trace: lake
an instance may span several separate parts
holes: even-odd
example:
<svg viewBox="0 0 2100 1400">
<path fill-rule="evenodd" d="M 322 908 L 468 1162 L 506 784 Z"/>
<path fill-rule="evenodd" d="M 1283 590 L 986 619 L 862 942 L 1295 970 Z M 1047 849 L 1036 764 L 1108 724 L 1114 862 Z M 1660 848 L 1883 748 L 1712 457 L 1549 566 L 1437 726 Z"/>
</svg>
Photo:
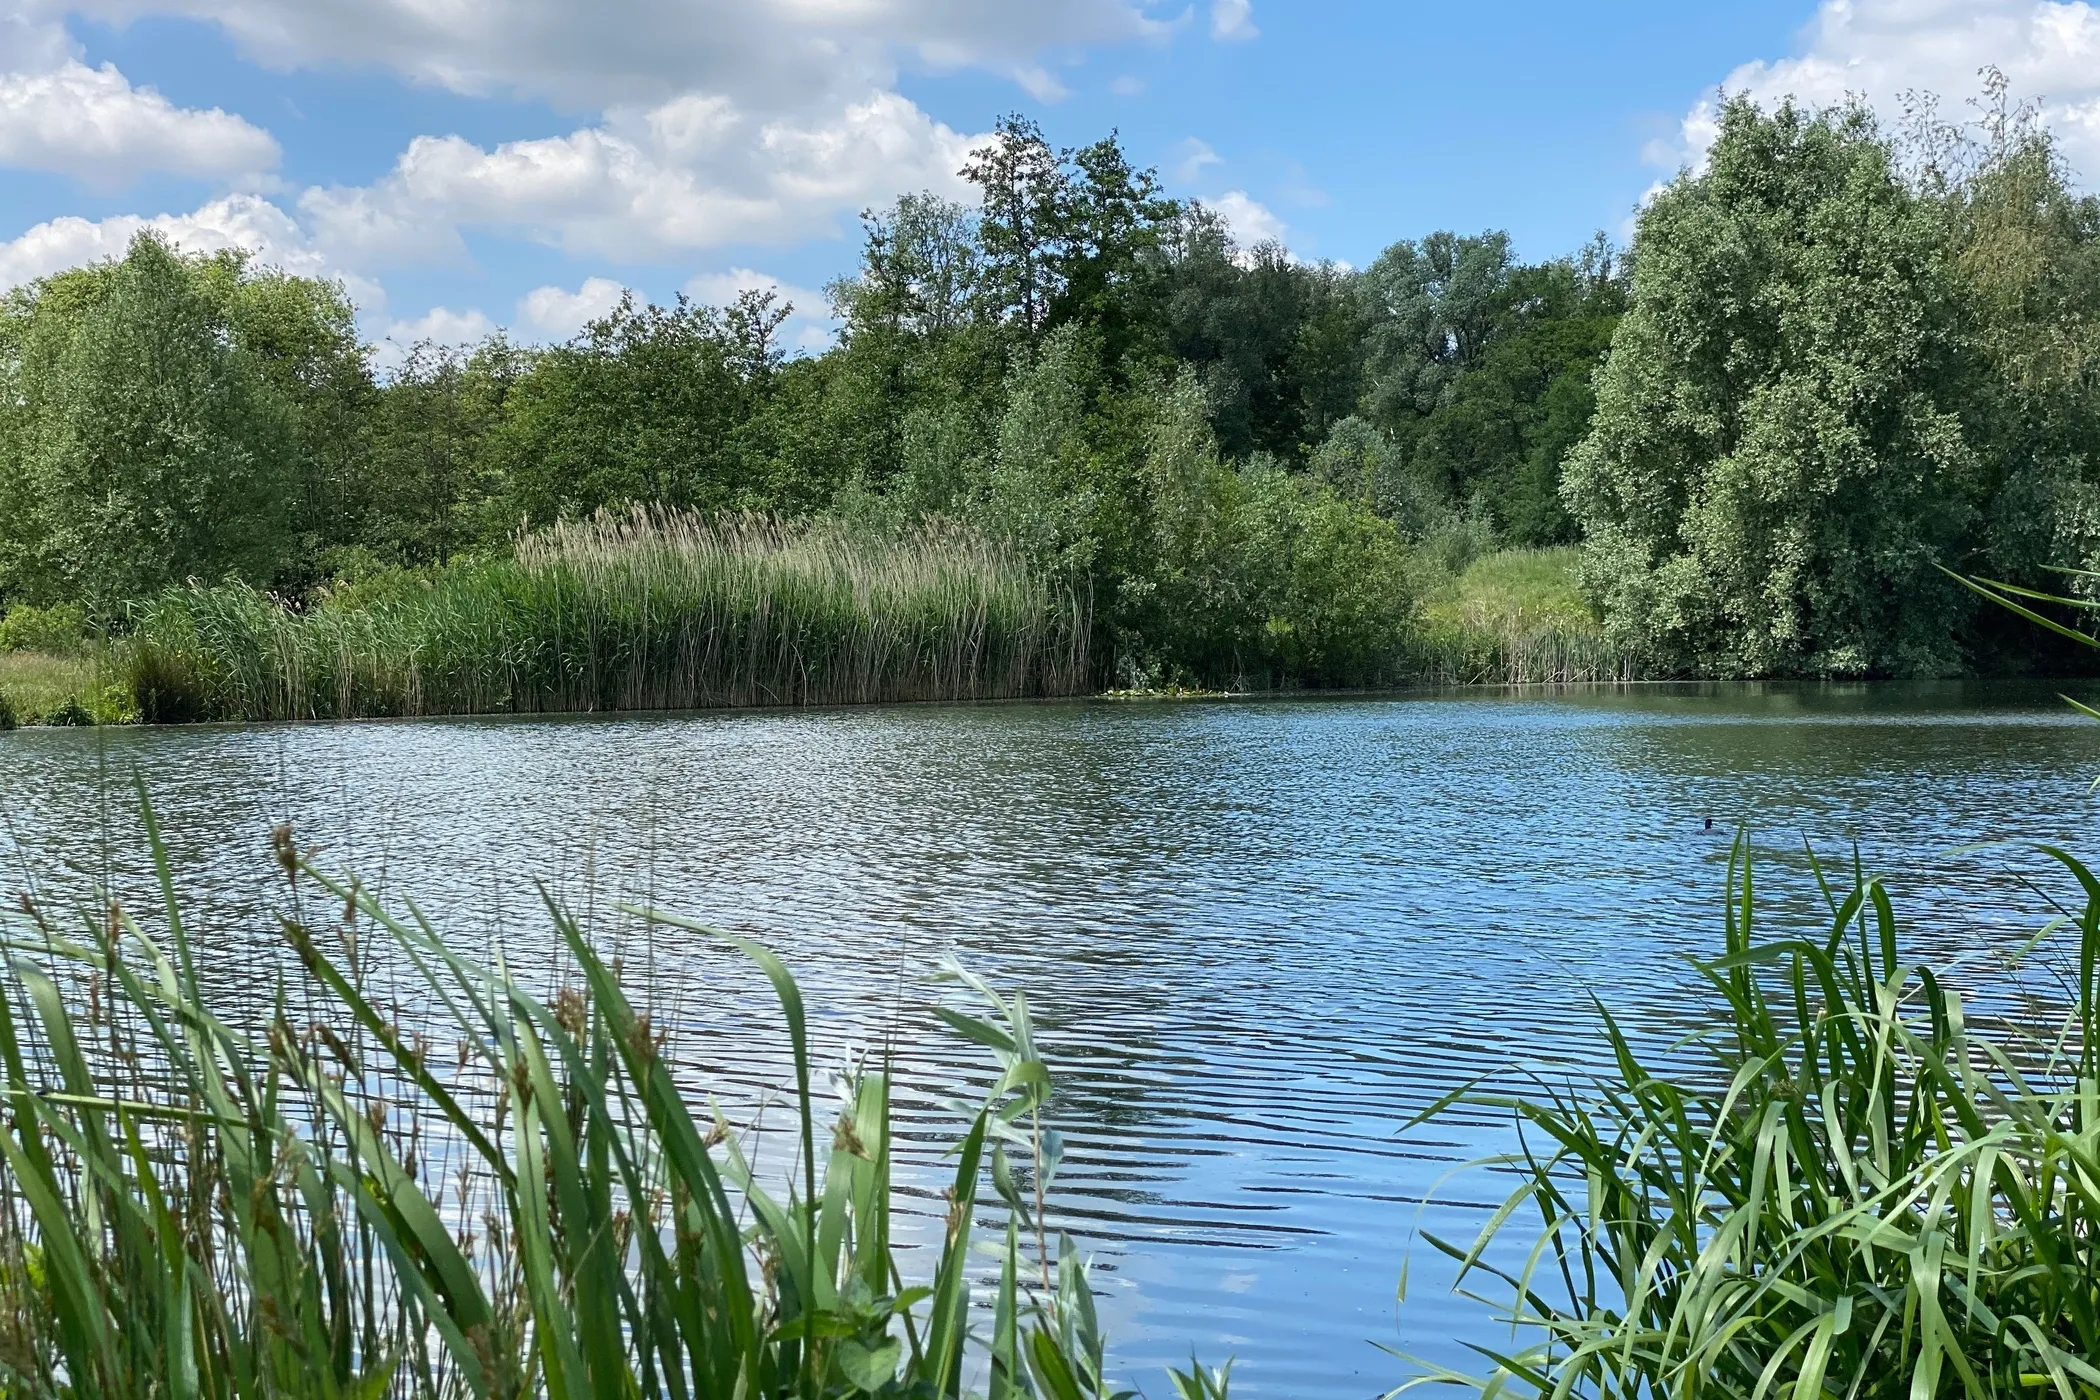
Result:
<svg viewBox="0 0 2100 1400">
<path fill-rule="evenodd" d="M 2062 839 L 2089 856 L 2100 731 L 2039 686 L 1946 684 L 1878 687 L 1687 687 L 1158 704 L 1098 702 L 630 717 L 23 732 L 0 736 L 0 886 L 140 888 L 144 870 L 128 789 L 133 770 L 151 787 L 220 996 L 259 1007 L 285 957 L 260 903 L 274 898 L 267 834 L 279 821 L 394 900 L 414 900 L 463 950 L 494 952 L 547 985 L 559 978 L 536 883 L 589 918 L 658 1013 L 684 1071 L 748 1108 L 785 1077 L 777 1014 L 762 979 L 736 955 L 695 937 L 644 936 L 612 906 L 636 899 L 761 936 L 801 977 L 826 1065 L 861 1047 L 894 1043 L 920 1183 L 957 1122 L 940 1100 L 988 1078 L 981 1054 L 933 1028 L 930 977 L 947 953 L 1031 1001 L 1048 1034 L 1069 1156 L 1055 1215 L 1091 1250 L 1119 1373 L 1161 1396 L 1164 1364 L 1237 1355 L 1236 1395 L 1365 1398 L 1408 1374 L 1380 1345 L 1450 1363 L 1497 1334 L 1418 1242 L 1405 1306 L 1394 1295 L 1416 1226 L 1470 1235 L 1498 1184 L 1454 1166 L 1502 1143 L 1506 1126 L 1480 1114 L 1400 1129 L 1453 1086 L 1595 1063 L 1594 995 L 1661 1061 L 1696 1061 L 1678 1042 L 1710 1014 L 1688 957 L 1716 950 L 1730 839 L 1747 820 L 1767 871 L 1770 928 L 1813 927 L 1816 902 L 1800 843 L 1887 873 L 1916 953 L 1977 958 L 1961 980 L 1989 995 L 2014 985 L 2000 960 L 2050 916 L 2045 897 L 2069 885 L 2023 843 Z"/>
</svg>

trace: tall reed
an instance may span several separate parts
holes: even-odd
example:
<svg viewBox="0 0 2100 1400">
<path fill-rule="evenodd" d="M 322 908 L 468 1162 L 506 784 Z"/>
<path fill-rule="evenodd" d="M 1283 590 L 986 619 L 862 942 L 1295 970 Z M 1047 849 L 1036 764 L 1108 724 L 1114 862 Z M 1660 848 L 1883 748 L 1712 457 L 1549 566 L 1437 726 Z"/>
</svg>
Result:
<svg viewBox="0 0 2100 1400">
<path fill-rule="evenodd" d="M 1634 656 L 1595 627 L 1551 615 L 1538 618 L 1432 618 L 1418 625 L 1405 642 L 1401 670 L 1416 684 L 1465 685 L 1527 685 L 1633 681 L 1642 676 Z"/>
<path fill-rule="evenodd" d="M 0 1394 L 9 1397 L 357 1400 L 842 1397 L 959 1397 L 970 1383 L 1001 1399 L 1110 1400 L 1084 1260 L 1043 1221 L 1040 1192 L 1056 1169 L 1056 1138 L 1040 1126 L 1051 1080 L 1035 1048 L 1026 1005 L 965 976 L 985 1014 L 943 1009 L 946 1022 L 995 1056 L 997 1081 L 963 1119 L 938 1247 L 916 1277 L 893 1241 L 891 1072 L 879 1062 L 850 1075 L 836 1119 L 820 1121 L 800 990 L 772 953 L 735 938 L 776 988 L 794 1057 L 797 1154 L 780 1185 L 746 1158 L 737 1133 L 675 1084 L 664 1031 L 633 1005 L 574 920 L 548 907 L 581 981 L 548 1000 L 453 954 L 419 917 L 396 917 L 357 883 L 323 873 L 280 832 L 285 934 L 304 979 L 254 1033 L 217 1015 L 203 991 L 163 845 L 151 838 L 164 908 L 152 921 L 112 902 L 65 916 L 26 902 L 4 927 L 9 976 L 0 987 L 0 1049 L 8 1111 L 0 1148 Z M 365 988 L 374 939 L 394 945 L 458 1035 L 456 1057 L 394 1021 Z M 990 1287 L 973 1291 L 970 1263 L 987 1177 L 1002 1200 Z M 727 936 L 652 914 L 697 936 Z"/>
<path fill-rule="evenodd" d="M 366 605 L 324 605 L 302 615 L 240 585 L 192 586 L 154 600 L 140 611 L 131 647 L 133 686 L 146 719 L 269 719 L 555 711 L 598 711 L 1021 697 L 1078 693 L 1088 685 L 1088 620 L 1080 601 L 985 539 L 953 527 L 929 527 L 900 539 L 878 541 L 823 526 L 793 526 L 765 517 L 714 519 L 674 511 L 641 511 L 560 524 L 520 540 L 512 557 L 443 569 L 427 584 Z"/>
<path fill-rule="evenodd" d="M 1881 1397 L 2052 1395 L 2085 1400 L 2100 1392 L 2100 878 L 2066 852 L 2051 850 L 2083 889 L 2074 1007 L 2057 1034 L 2039 1046 L 2001 1045 L 1968 1026 L 1961 998 L 1929 970 L 1902 958 L 1896 913 L 1881 883 L 1863 878 L 1840 900 L 1826 882 L 1827 934 L 1758 941 L 1749 848 L 1739 841 L 1731 868 L 1723 956 L 1700 967 L 1720 1012 L 1710 1074 L 1672 1079 L 1648 1069 L 1608 1013 L 1602 1020 L 1615 1068 L 1589 1085 L 1542 1085 L 1532 1096 L 1465 1092 L 1449 1100 L 1514 1114 L 1523 1146 L 1491 1163 L 1517 1183 L 1472 1243 L 1430 1240 L 1459 1263 L 1461 1289 L 1487 1287 L 1510 1330 L 1505 1348 L 1481 1347 L 1478 1374 L 1424 1367 L 1410 1385 L 1442 1380 L 1493 1395 L 1877 1400 Z"/>
</svg>

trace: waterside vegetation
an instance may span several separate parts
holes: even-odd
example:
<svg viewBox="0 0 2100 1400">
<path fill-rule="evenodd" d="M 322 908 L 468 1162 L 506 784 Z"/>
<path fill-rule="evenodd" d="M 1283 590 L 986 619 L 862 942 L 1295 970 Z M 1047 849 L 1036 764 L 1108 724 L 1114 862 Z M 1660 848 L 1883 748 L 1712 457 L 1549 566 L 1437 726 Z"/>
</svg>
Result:
<svg viewBox="0 0 2100 1400">
<path fill-rule="evenodd" d="M 928 529 L 878 539 L 752 517 L 720 522 L 667 511 L 562 523 L 522 541 L 510 555 L 338 588 L 301 614 L 240 582 L 164 592 L 142 608 L 124 649 L 132 693 L 147 720 L 285 719 L 1008 698 L 1079 693 L 1090 679 L 1084 602 L 969 531 Z"/>
<path fill-rule="evenodd" d="M 1927 103 L 1891 128 L 1862 110 L 1726 103 L 1705 165 L 1684 171 L 1641 210 L 1630 249 L 1599 240 L 1569 256 L 1523 263 L 1500 232 L 1403 239 L 1359 270 L 1238 242 L 1217 212 L 1171 196 L 1112 139 L 1058 151 L 1028 119 L 1008 118 L 962 172 L 980 196 L 971 206 L 919 194 L 867 215 L 860 267 L 826 291 L 834 334 L 820 353 L 786 354 L 789 307 L 762 291 L 720 307 L 625 300 L 563 345 L 415 346 L 380 363 L 341 287 L 140 237 L 123 256 L 18 287 L 0 303 L 0 608 L 73 609 L 98 638 L 171 621 L 229 580 L 335 621 L 299 634 L 349 628 L 347 596 L 403 573 L 465 598 L 514 565 L 518 542 L 610 512 L 698 512 L 724 531 L 754 513 L 810 537 L 885 541 L 902 556 L 953 530 L 1038 577 L 1028 588 L 1083 603 L 1092 688 L 1196 690 L 1597 677 L 1874 677 L 2049 671 L 2092 661 L 1983 608 L 1941 569 L 2045 587 L 2049 567 L 2100 565 L 2100 200 L 2079 192 L 2044 125 L 1991 74 L 1973 121 L 1946 121 Z M 1577 592 L 1528 613 L 1451 602 L 1478 560 L 1512 575 L 1577 563 Z M 344 693 L 407 709 L 420 703 L 392 658 L 327 695 L 282 693 L 251 712 L 342 713 Z M 551 672 L 473 682 L 492 704 L 601 703 L 612 691 Z M 741 681 L 620 681 L 632 694 L 805 693 L 759 672 Z M 806 693 L 920 693 L 923 677 L 848 686 L 835 674 Z"/>
<path fill-rule="evenodd" d="M 280 831 L 285 936 L 297 961 L 264 1025 L 221 1019 L 203 989 L 164 851 L 153 842 L 164 903 L 151 915 L 112 904 L 64 911 L 27 901 L 0 925 L 10 961 L 0 992 L 0 1060 L 8 1077 L 0 1181 L 0 1394 L 58 1400 L 447 1397 L 960 1397 L 963 1393 L 1111 1400 L 1084 1258 L 1040 1213 L 1060 1149 L 1041 1119 L 1051 1080 L 1036 1050 L 1026 1005 L 955 969 L 972 1008 L 942 1007 L 940 1017 L 992 1058 L 989 1094 L 959 1117 L 947 1209 L 930 1250 L 899 1246 L 888 1065 L 873 1057 L 846 1076 L 838 1110 L 821 1107 L 797 985 L 766 949 L 741 943 L 777 989 L 795 1073 L 789 1156 L 762 1160 L 680 1075 L 673 1047 L 561 908 L 546 911 L 573 960 L 574 981 L 546 998 L 456 956 L 417 918 L 396 917 L 355 882 L 324 873 Z M 417 1023 L 367 985 L 380 949 L 423 980 L 408 996 L 444 1023 Z M 988 1281 L 969 1256 L 981 1241 L 994 1255 Z"/>
<path fill-rule="evenodd" d="M 1530 1094 L 1463 1092 L 1449 1102 L 1514 1114 L 1524 1147 L 1489 1164 L 1518 1183 L 1474 1241 L 1429 1240 L 1460 1264 L 1460 1283 L 1510 1325 L 1507 1347 L 1479 1346 L 1479 1373 L 1426 1368 L 1410 1386 L 1440 1380 L 1481 1392 L 1586 1397 L 1645 1395 L 1918 1397 L 2041 1394 L 2080 1400 L 2100 1388 L 2100 1315 L 2094 1308 L 2100 1197 L 2094 1189 L 2100 1115 L 2100 879 L 2066 852 L 2052 851 L 2084 892 L 2070 1014 L 2056 1030 L 1996 1041 L 1968 1024 L 1961 997 L 1928 967 L 1904 959 L 1892 898 L 1873 878 L 1830 900 L 1825 935 L 1760 939 L 1748 842 L 1739 842 L 1731 868 L 1723 956 L 1699 966 L 1720 1012 L 1709 1070 L 1677 1079 L 1651 1072 L 1608 1014 L 1602 1023 L 1616 1067 L 1593 1083 L 1541 1084 Z"/>
</svg>

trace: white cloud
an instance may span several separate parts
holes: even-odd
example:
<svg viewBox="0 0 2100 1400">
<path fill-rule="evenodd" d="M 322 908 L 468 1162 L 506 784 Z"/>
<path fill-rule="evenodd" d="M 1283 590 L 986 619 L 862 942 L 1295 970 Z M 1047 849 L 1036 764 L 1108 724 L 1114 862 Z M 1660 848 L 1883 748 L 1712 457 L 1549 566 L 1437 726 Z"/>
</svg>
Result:
<svg viewBox="0 0 2100 1400">
<path fill-rule="evenodd" d="M 1181 145 L 1182 158 L 1176 163 L 1173 172 L 1177 180 L 1184 184 L 1192 183 L 1198 180 L 1207 168 L 1222 165 L 1224 161 L 1211 146 L 1202 140 L 1192 137 L 1186 139 Z"/>
<path fill-rule="evenodd" d="M 973 67 L 1012 76 L 1039 64 L 1045 50 L 1164 36 L 1172 24 L 1151 18 L 1137 0 L 774 0 L 601 0 L 592 4 L 544 0 L 78 0 L 78 10 L 117 22 L 144 14 L 177 13 L 218 24 L 250 55 L 275 67 L 376 65 L 417 81 L 469 94 L 504 92 L 597 110 L 623 103 L 653 103 L 693 89 L 726 94 L 771 116 L 836 102 L 870 85 L 890 86 L 900 59 L 934 71 Z"/>
<path fill-rule="evenodd" d="M 1220 41 L 1239 41 L 1250 40 L 1258 36 L 1259 31 L 1252 22 L 1252 0 L 1212 0 L 1210 11 L 1212 36 Z"/>
<path fill-rule="evenodd" d="M 477 308 L 460 311 L 440 306 L 431 309 L 421 316 L 410 320 L 393 322 L 388 326 L 385 338 L 405 348 L 425 341 L 453 348 L 477 343 L 500 329 L 491 318 Z"/>
<path fill-rule="evenodd" d="M 68 174 L 97 189 L 117 189 L 150 172 L 254 185 L 277 165 L 281 152 L 269 133 L 222 109 L 197 110 L 178 107 L 152 88 L 136 88 L 112 64 L 88 67 L 60 21 L 19 5 L 0 3 L 0 166 Z"/>
<path fill-rule="evenodd" d="M 819 353 L 833 345 L 837 334 L 829 313 L 829 299 L 821 292 L 789 284 L 762 272 L 740 267 L 723 272 L 698 274 L 685 283 L 684 292 L 695 300 L 709 305 L 726 306 L 744 291 L 770 291 L 792 311 L 779 333 L 781 343 L 794 353 Z"/>
<path fill-rule="evenodd" d="M 529 293 L 518 302 L 516 323 L 547 340 L 564 341 L 574 336 L 592 321 L 601 319 L 617 307 L 627 289 L 620 283 L 605 277 L 588 277 L 574 293 L 558 286 L 542 286 Z"/>
<path fill-rule="evenodd" d="M 1132 97 L 1141 95 L 1146 91 L 1147 85 L 1144 79 L 1130 74 L 1116 76 L 1109 84 L 1110 91 L 1117 96 Z"/>
<path fill-rule="evenodd" d="M 300 275 L 342 278 L 361 305 L 374 309 L 384 300 L 377 286 L 333 264 L 282 209 L 257 195 L 240 193 L 213 200 L 191 213 L 148 216 L 121 215 L 97 221 L 68 216 L 38 224 L 10 242 L 0 243 L 0 288 L 15 286 L 84 263 L 123 255 L 132 238 L 142 229 L 153 229 L 188 252 L 211 252 L 235 248 L 245 249 L 264 262 Z"/>
<path fill-rule="evenodd" d="M 1204 204 L 1224 218 L 1238 243 L 1246 249 L 1268 241 L 1284 242 L 1288 227 L 1274 213 L 1242 191 L 1232 191 L 1218 197 L 1204 200 Z"/>
<path fill-rule="evenodd" d="M 896 93 L 877 91 L 817 120 L 763 122 L 723 99 L 692 95 L 650 109 L 614 111 L 603 123 L 564 136 L 512 142 L 486 150 L 458 136 L 415 138 L 388 175 L 372 186 L 310 190 L 300 202 L 320 244 L 366 265 L 462 255 L 461 229 L 482 228 L 519 234 L 577 253 L 644 261 L 733 242 L 792 241 L 837 232 L 841 215 L 922 187 L 960 194 L 958 170 L 975 140 L 939 124 Z"/>
<path fill-rule="evenodd" d="M 1790 58 L 1744 64 L 1727 77 L 1720 89 L 1770 102 L 1789 95 L 1808 104 L 1834 103 L 1858 95 L 1886 115 L 1895 116 L 1907 91 L 1930 92 L 1946 98 L 1945 115 L 1957 115 L 1963 100 L 1980 92 L 1979 68 L 1994 64 L 2010 78 L 2013 98 L 2041 101 L 2045 118 L 2061 138 L 2066 155 L 2087 184 L 2100 183 L 2100 8 L 2083 0 L 1826 0 L 1805 33 L 1802 52 Z M 1686 114 L 1675 142 L 1650 143 L 1648 158 L 1668 167 L 1700 160 L 1717 133 L 1717 106 L 1709 99 Z"/>
</svg>

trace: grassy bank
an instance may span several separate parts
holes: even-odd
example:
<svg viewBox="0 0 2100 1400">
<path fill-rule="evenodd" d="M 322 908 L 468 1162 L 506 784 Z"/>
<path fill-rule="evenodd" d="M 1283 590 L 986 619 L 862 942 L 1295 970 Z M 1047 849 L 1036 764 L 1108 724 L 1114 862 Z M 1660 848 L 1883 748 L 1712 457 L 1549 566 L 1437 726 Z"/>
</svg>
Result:
<svg viewBox="0 0 2100 1400">
<path fill-rule="evenodd" d="M 163 595 L 140 610 L 128 654 L 139 712 L 148 720 L 270 719 L 556 711 L 602 711 L 1020 697 L 1077 693 L 1086 687 L 1088 623 L 1081 603 L 977 536 L 934 528 L 883 542 L 820 527 L 798 528 L 755 517 L 720 522 L 676 513 L 635 514 L 560 525 L 522 540 L 514 555 L 343 590 L 302 614 L 243 586 L 193 587 Z"/>
<path fill-rule="evenodd" d="M 1534 684 L 1632 680 L 1636 675 L 1632 658 L 1610 642 L 1577 582 L 1578 549 L 1506 550 L 1484 556 L 1429 591 L 1403 669 L 1421 684 Z"/>
<path fill-rule="evenodd" d="M 71 725 L 124 722 L 135 717 L 127 679 L 106 649 L 98 647 L 67 654 L 32 651 L 0 651 L 0 728 L 11 722 L 20 724 Z"/>
<path fill-rule="evenodd" d="M 0 1176 L 0 1393 L 12 1397 L 296 1397 L 300 1400 L 901 1396 L 954 1397 L 988 1382 L 991 1396 L 1107 1400 L 1086 1264 L 1038 1209 L 1058 1152 L 1040 1117 L 1050 1089 L 1025 1007 L 956 970 L 975 1008 L 942 1010 L 949 1027 L 985 1047 L 999 1070 L 987 1100 L 959 1117 L 945 1232 L 930 1252 L 893 1249 L 890 1084 L 884 1064 L 862 1065 L 832 1108 L 818 1108 L 799 991 L 769 952 L 737 940 L 777 989 L 796 1072 L 793 1163 L 753 1164 L 742 1137 L 673 1081 L 671 1049 L 574 922 L 549 910 L 575 966 L 574 983 L 548 1001 L 451 954 L 420 921 L 395 919 L 355 883 L 320 872 L 279 832 L 285 935 L 302 968 L 265 1027 L 221 1021 L 203 992 L 158 843 L 165 912 L 149 920 L 92 900 L 72 915 L 26 903 L 0 917 L 10 963 L 0 987 L 0 1052 L 10 1088 Z M 388 943 L 422 975 L 426 1010 L 454 1020 L 443 1052 L 363 991 L 377 943 Z M 965 1272 L 977 1243 L 990 1251 L 993 1285 L 974 1294 Z"/>
</svg>

